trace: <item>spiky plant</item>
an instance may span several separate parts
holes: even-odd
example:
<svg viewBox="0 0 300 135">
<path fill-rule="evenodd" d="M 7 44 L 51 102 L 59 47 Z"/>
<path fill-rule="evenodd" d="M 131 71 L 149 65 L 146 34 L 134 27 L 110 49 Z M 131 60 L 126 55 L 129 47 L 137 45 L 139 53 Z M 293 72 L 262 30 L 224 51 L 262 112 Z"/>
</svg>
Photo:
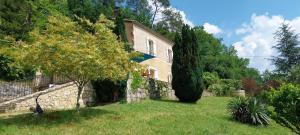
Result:
<svg viewBox="0 0 300 135">
<path fill-rule="evenodd" d="M 250 98 L 239 97 L 234 99 L 228 104 L 228 108 L 231 113 L 232 117 L 236 120 L 243 123 L 246 123 L 254 125 L 268 125 L 269 123 L 269 117 L 267 113 L 267 111 L 264 105 L 256 98 L 255 97 L 251 98 Z"/>
</svg>

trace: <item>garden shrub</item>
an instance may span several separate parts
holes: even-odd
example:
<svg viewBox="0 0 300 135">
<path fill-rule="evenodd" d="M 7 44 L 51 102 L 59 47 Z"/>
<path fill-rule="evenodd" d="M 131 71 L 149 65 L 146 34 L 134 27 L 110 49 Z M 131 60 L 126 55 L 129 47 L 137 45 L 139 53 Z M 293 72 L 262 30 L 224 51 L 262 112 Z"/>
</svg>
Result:
<svg viewBox="0 0 300 135">
<path fill-rule="evenodd" d="M 213 93 L 213 95 L 218 96 L 230 96 L 235 89 L 235 88 L 228 86 L 230 85 L 222 84 L 213 84 L 208 87 L 208 91 Z"/>
<path fill-rule="evenodd" d="M 0 79 L 8 81 L 18 80 L 31 79 L 34 77 L 35 73 L 36 72 L 32 69 L 30 69 L 16 65 L 12 66 L 9 65 L 15 61 L 11 58 L 6 56 L 0 55 Z"/>
<path fill-rule="evenodd" d="M 228 86 L 226 87 L 230 87 L 234 89 L 235 90 L 240 90 L 242 87 L 242 82 L 240 80 L 230 79 L 222 79 L 221 82 L 226 85 Z"/>
<path fill-rule="evenodd" d="M 133 72 L 132 75 L 132 79 L 131 88 L 134 93 L 139 87 L 141 87 L 141 86 L 143 82 L 143 78 L 139 72 Z"/>
<path fill-rule="evenodd" d="M 243 79 L 242 82 L 242 87 L 248 95 L 254 96 L 255 95 L 259 94 L 261 90 L 259 86 L 257 85 L 256 80 L 248 78 L 247 79 Z"/>
<path fill-rule="evenodd" d="M 300 134 L 300 87 L 299 85 L 287 84 L 283 84 L 279 89 L 270 93 L 269 100 L 270 98 L 270 103 L 274 108 L 274 110 L 272 116 L 275 121 L 280 124 L 291 129 L 294 133 Z"/>
<path fill-rule="evenodd" d="M 261 89 L 269 91 L 272 89 L 278 89 L 282 84 L 282 82 L 278 80 L 270 80 L 266 81 L 263 85 L 263 88 Z"/>
<path fill-rule="evenodd" d="M 125 97 L 126 81 L 127 80 L 125 80 L 114 82 L 110 80 L 94 80 L 96 81 L 92 81 L 92 85 L 95 91 L 96 97 L 96 102 L 99 103 L 114 102 L 122 99 Z"/>
<path fill-rule="evenodd" d="M 243 123 L 246 123 L 254 125 L 268 125 L 270 120 L 270 119 L 267 113 L 267 109 L 260 101 L 260 100 L 254 97 L 248 98 L 243 97 L 239 97 L 230 101 L 228 105 L 228 108 L 234 120 L 236 120 Z"/>
<path fill-rule="evenodd" d="M 213 72 L 215 73 L 208 72 L 204 72 L 203 75 L 203 79 L 205 88 L 207 89 L 210 85 L 215 84 L 216 84 L 220 83 L 220 79 L 217 73 Z"/>
</svg>

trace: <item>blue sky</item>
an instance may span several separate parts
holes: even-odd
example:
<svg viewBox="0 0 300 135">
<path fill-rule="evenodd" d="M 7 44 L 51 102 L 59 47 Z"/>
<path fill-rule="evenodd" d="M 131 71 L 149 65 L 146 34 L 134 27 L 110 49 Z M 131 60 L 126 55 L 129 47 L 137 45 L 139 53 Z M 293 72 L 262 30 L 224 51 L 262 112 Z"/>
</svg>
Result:
<svg viewBox="0 0 300 135">
<path fill-rule="evenodd" d="M 273 34 L 282 22 L 289 22 L 296 32 L 300 33 L 300 0 L 171 0 L 172 7 L 184 12 L 186 19 L 196 25 L 204 25 L 208 26 L 208 29 L 213 29 L 212 33 L 217 37 L 222 37 L 226 45 L 234 45 L 240 57 L 250 58 L 250 67 L 254 67 L 260 70 L 261 72 L 267 69 L 272 70 L 274 68 L 269 60 L 267 59 L 278 54 L 272 47 L 276 42 L 273 39 Z"/>
</svg>

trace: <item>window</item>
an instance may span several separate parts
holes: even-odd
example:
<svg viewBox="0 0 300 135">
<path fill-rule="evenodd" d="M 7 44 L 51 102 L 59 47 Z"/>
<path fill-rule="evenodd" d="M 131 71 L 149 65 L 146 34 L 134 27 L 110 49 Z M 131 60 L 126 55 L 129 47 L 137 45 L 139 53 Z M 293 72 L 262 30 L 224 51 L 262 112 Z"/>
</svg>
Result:
<svg viewBox="0 0 300 135">
<path fill-rule="evenodd" d="M 149 53 L 148 51 L 149 54 L 154 56 L 155 55 L 154 52 L 154 44 L 152 40 L 148 40 L 148 45 L 149 51 L 148 49 Z"/>
<path fill-rule="evenodd" d="M 168 49 L 168 53 L 167 51 L 168 57 L 168 62 L 171 63 L 172 63 L 173 59 L 173 54 L 171 49 Z"/>
</svg>

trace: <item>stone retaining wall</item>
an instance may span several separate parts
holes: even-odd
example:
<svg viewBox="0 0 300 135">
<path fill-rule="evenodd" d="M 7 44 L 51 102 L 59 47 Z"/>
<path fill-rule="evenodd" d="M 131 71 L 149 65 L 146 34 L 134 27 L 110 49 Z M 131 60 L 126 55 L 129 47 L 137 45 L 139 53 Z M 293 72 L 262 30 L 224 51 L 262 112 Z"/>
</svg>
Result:
<svg viewBox="0 0 300 135">
<path fill-rule="evenodd" d="M 173 90 L 172 89 L 170 84 L 163 82 L 159 81 L 151 80 L 144 78 L 143 83 L 138 89 L 134 90 L 131 87 L 132 80 L 132 76 L 130 74 L 128 81 L 127 80 L 126 96 L 125 98 L 127 103 L 136 102 L 146 99 L 163 99 L 161 98 L 176 100 L 175 91 Z M 159 86 L 160 84 L 158 83 L 164 83 L 164 85 L 163 87 Z"/>
<path fill-rule="evenodd" d="M 31 107 L 35 107 L 36 105 L 35 100 L 38 95 L 40 95 L 38 101 L 41 107 L 45 110 L 67 109 L 75 108 L 77 95 L 78 90 L 76 85 L 75 84 L 71 82 L 66 84 L 54 86 L 54 87 L 29 95 L 19 98 L 5 102 L 0 104 L 0 112 L 12 112 L 29 111 L 30 106 Z M 80 102 L 81 106 L 84 106 L 94 101 L 94 91 L 91 86 L 92 85 L 88 85 L 84 90 L 81 96 Z"/>
</svg>

